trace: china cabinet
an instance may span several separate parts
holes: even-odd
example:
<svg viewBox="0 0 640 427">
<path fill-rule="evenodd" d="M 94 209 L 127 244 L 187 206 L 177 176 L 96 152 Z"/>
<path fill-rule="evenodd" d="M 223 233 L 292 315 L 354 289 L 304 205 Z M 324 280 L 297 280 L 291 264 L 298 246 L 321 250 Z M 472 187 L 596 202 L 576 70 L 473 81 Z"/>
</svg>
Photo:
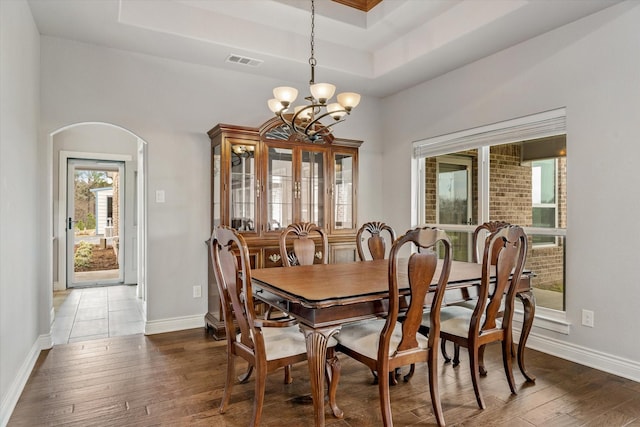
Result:
<svg viewBox="0 0 640 427">
<path fill-rule="evenodd" d="M 277 117 L 256 128 L 219 124 L 208 132 L 211 143 L 211 226 L 228 225 L 239 231 L 245 239 L 249 248 L 253 268 L 282 266 L 277 238 L 282 230 L 293 222 L 313 222 L 327 230 L 329 241 L 329 263 L 356 261 L 357 254 L 355 238 L 357 230 L 358 149 L 363 141 L 336 138 L 329 134 L 321 144 L 301 140 L 287 129 Z M 212 329 L 214 337 L 220 339 L 224 336 L 218 292 L 211 266 L 209 264 L 208 309 L 205 319 L 207 327 Z"/>
</svg>

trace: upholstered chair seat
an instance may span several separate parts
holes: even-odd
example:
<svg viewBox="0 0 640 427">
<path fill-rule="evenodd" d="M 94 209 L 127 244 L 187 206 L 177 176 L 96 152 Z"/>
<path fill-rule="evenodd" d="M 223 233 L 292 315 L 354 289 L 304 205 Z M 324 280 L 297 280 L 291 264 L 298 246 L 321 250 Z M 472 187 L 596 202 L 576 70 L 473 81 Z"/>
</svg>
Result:
<svg viewBox="0 0 640 427">
<path fill-rule="evenodd" d="M 380 341 L 380 333 L 386 322 L 386 319 L 375 319 L 375 320 L 359 322 L 349 325 L 344 326 L 337 337 L 337 341 L 343 346 L 372 359 L 376 359 Z M 396 323 L 390 339 L 388 355 L 392 357 L 396 351 L 402 339 L 402 324 Z M 417 332 L 416 337 L 419 349 L 428 349 L 429 346 L 428 339 Z"/>
<path fill-rule="evenodd" d="M 468 333 L 473 313 L 473 308 L 469 308 L 457 305 L 453 306 L 442 307 L 440 313 L 440 321 L 441 333 L 444 332 L 451 334 L 464 336 Z M 422 325 L 430 327 L 430 317 L 429 312 L 423 315 Z M 485 320 L 483 315 L 481 318 L 481 323 Z M 496 323 L 500 323 L 498 319 Z"/>
<path fill-rule="evenodd" d="M 265 346 L 266 361 L 286 358 L 300 354 L 306 354 L 306 344 L 304 335 L 300 330 L 300 326 L 294 325 L 294 326 L 275 328 L 262 328 L 262 334 Z M 328 342 L 328 347 L 334 347 L 337 343 L 336 339 L 332 337 Z M 241 342 L 241 334 L 238 334 L 236 338 L 237 342 Z"/>
</svg>

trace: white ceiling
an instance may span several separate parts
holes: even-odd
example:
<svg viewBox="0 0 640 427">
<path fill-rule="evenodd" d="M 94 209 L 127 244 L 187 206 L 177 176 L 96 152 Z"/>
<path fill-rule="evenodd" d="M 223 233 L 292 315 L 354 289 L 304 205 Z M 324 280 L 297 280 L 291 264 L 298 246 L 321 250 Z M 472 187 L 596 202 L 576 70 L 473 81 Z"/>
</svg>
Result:
<svg viewBox="0 0 640 427">
<path fill-rule="evenodd" d="M 316 0 L 315 38 L 316 82 L 328 81 L 337 85 L 339 91 L 355 91 L 374 96 L 390 95 L 615 4 L 621 0 L 384 0 L 367 13 L 326 0 Z M 40 34 L 200 64 L 272 77 L 289 84 L 305 84 L 309 79 L 310 33 L 310 0 L 28 0 Z M 257 67 L 229 63 L 225 60 L 231 53 L 265 61 Z"/>
</svg>

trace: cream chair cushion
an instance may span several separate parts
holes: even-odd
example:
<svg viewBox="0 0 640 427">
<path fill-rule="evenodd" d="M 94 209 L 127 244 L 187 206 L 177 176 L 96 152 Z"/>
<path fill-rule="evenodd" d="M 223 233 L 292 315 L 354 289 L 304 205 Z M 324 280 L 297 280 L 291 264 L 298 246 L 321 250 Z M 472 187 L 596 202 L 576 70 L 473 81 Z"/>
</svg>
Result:
<svg viewBox="0 0 640 427">
<path fill-rule="evenodd" d="M 385 324 L 385 319 L 376 319 L 363 321 L 343 326 L 337 336 L 337 340 L 340 344 L 365 356 L 372 359 L 377 359 L 378 349 L 380 337 L 380 333 Z M 390 342 L 389 351 L 389 357 L 394 354 L 402 338 L 402 325 L 399 321 L 395 326 Z M 420 334 L 416 334 L 419 347 L 424 349 L 428 348 L 428 339 Z"/>
<path fill-rule="evenodd" d="M 296 325 L 282 328 L 272 327 L 265 327 L 261 329 L 265 344 L 266 356 L 266 360 L 273 360 L 306 353 L 306 344 L 304 335 L 301 331 L 299 326 Z M 329 339 L 328 347 L 333 347 L 338 343 L 333 337 Z M 239 333 L 236 338 L 238 342 L 242 339 Z"/>
<path fill-rule="evenodd" d="M 453 306 L 442 307 L 440 313 L 440 330 L 447 333 L 458 336 L 467 337 L 469 332 L 470 323 L 473 313 L 473 309 L 468 308 L 456 305 L 451 305 Z M 422 325 L 430 328 L 430 317 L 429 313 L 423 314 Z M 498 327 L 501 323 L 500 319 L 496 319 Z M 481 324 L 484 320 L 484 314 L 481 318 Z"/>
</svg>

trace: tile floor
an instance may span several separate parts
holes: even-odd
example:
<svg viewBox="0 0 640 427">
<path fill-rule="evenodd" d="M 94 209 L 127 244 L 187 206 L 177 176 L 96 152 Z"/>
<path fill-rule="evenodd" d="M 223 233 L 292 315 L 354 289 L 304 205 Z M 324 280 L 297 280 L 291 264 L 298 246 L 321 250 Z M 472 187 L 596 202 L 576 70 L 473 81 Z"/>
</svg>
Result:
<svg viewBox="0 0 640 427">
<path fill-rule="evenodd" d="M 52 328 L 53 345 L 117 336 L 143 333 L 144 325 L 142 313 L 141 300 L 136 297 L 136 285 L 117 285 L 100 287 L 80 288 L 54 292 L 54 302 L 55 318 Z"/>
</svg>

